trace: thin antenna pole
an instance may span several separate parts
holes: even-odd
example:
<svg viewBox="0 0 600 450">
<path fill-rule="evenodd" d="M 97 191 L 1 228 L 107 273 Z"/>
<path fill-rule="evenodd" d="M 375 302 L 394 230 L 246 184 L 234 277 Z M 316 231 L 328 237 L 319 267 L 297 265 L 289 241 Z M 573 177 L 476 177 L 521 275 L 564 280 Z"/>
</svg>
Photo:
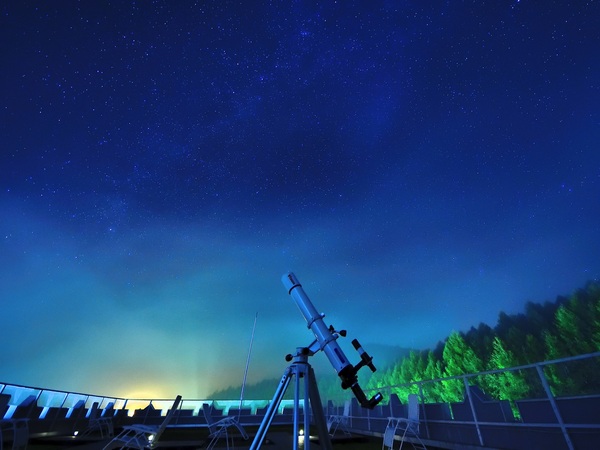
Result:
<svg viewBox="0 0 600 450">
<path fill-rule="evenodd" d="M 240 418 L 243 401 L 244 396 L 244 392 L 248 371 L 250 360 L 253 343 L 256 325 L 258 314 L 256 311 L 252 333 L 249 348 L 247 358 L 244 375 L 241 389 L 240 400 L 239 410 L 238 415 L 238 419 Z"/>
</svg>

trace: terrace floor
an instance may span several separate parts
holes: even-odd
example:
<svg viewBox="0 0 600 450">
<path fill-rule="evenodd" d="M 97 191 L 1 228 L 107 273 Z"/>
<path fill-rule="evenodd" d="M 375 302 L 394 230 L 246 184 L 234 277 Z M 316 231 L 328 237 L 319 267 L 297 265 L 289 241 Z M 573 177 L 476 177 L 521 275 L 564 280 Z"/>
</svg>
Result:
<svg viewBox="0 0 600 450">
<path fill-rule="evenodd" d="M 168 429 L 163 435 L 159 444 L 159 448 L 192 450 L 193 449 L 203 449 L 207 442 L 207 434 L 206 429 Z M 111 439 L 90 441 L 65 438 L 39 438 L 30 440 L 28 448 L 34 450 L 55 450 L 69 448 L 80 450 L 101 450 Z M 332 438 L 332 449 L 357 450 L 382 450 L 382 437 L 356 435 L 346 436 L 341 434 Z M 291 426 L 277 425 L 270 428 L 261 447 L 267 450 L 290 450 L 293 445 Z M 246 450 L 250 448 L 256 429 L 249 428 L 248 431 L 250 436 L 249 440 L 243 440 L 240 436 L 236 436 L 230 448 L 238 450 Z M 310 448 L 317 450 L 323 448 L 316 438 L 311 438 Z M 216 448 L 222 449 L 227 447 L 223 439 Z M 411 449 L 409 443 L 406 448 Z M 300 448 L 305 448 L 301 443 Z M 436 450 L 429 447 L 430 450 Z"/>
</svg>

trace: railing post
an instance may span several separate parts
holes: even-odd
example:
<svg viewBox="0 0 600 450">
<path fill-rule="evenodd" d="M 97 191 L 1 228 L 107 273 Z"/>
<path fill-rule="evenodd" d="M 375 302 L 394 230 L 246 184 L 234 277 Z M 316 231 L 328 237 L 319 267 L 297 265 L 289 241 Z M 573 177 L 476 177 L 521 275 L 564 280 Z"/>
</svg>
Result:
<svg viewBox="0 0 600 450">
<path fill-rule="evenodd" d="M 574 447 L 568 433 L 563 421 L 559 410 L 552 393 L 549 385 L 542 368 L 539 364 L 536 364 L 536 369 L 540 378 L 542 384 L 555 415 L 563 434 L 564 438 L 569 450 L 574 450 Z"/>
<path fill-rule="evenodd" d="M 482 436 L 475 409 L 474 407 L 470 389 L 469 388 L 468 380 L 465 375 L 463 378 L 465 389 L 470 406 L 472 412 L 473 418 L 477 433 L 480 445 L 482 446 L 484 445 Z"/>
<path fill-rule="evenodd" d="M 420 403 L 419 407 L 422 408 L 423 421 L 425 425 L 427 436 L 428 439 L 430 437 L 429 428 L 428 424 L 424 404 L 425 406 L 425 399 L 423 393 L 423 382 L 418 382 L 419 393 Z M 421 411 L 418 412 L 421 413 Z"/>
</svg>

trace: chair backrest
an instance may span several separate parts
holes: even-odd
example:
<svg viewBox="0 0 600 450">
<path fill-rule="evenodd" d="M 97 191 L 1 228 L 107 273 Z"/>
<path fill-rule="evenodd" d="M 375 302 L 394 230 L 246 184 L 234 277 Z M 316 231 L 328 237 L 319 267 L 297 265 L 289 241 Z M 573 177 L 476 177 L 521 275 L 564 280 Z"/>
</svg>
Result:
<svg viewBox="0 0 600 450">
<path fill-rule="evenodd" d="M 9 407 L 9 402 L 11 398 L 11 395 L 5 394 L 0 394 L 0 420 L 2 420 Z"/>
<path fill-rule="evenodd" d="M 162 434 L 171 420 L 173 416 L 178 409 L 181 402 L 182 396 L 178 395 L 175 400 L 171 408 L 167 413 L 163 421 L 154 433 L 154 437 L 152 441 L 152 444 L 156 443 L 159 439 Z"/>
<path fill-rule="evenodd" d="M 419 403 L 418 396 L 415 394 L 409 394 L 408 399 L 408 418 L 410 421 L 419 422 Z"/>
<path fill-rule="evenodd" d="M 419 413 L 419 400 L 417 394 L 409 394 L 408 399 L 408 422 L 407 427 L 411 430 L 416 434 L 419 434 L 419 426 L 420 422 Z"/>
<path fill-rule="evenodd" d="M 207 403 L 203 403 L 202 406 L 203 413 L 208 427 L 211 434 L 212 434 L 216 431 L 215 424 L 216 423 L 213 418 L 211 412 L 211 408 L 209 404 Z"/>
<path fill-rule="evenodd" d="M 16 408 L 11 418 L 16 418 L 20 419 L 23 418 L 38 419 L 41 412 L 43 408 L 37 406 L 37 395 L 30 395 L 22 401 Z"/>
<path fill-rule="evenodd" d="M 78 400 L 76 404 L 70 408 L 69 409 L 66 415 L 66 418 L 73 419 L 78 419 L 85 410 L 85 401 L 83 400 Z"/>
<path fill-rule="evenodd" d="M 88 410 L 87 417 L 88 419 L 92 420 L 96 419 L 101 416 L 100 415 L 99 404 L 98 402 L 93 402 L 92 407 Z"/>
<path fill-rule="evenodd" d="M 114 407 L 114 402 L 109 402 L 102 411 L 101 416 L 101 417 L 105 417 L 114 416 L 115 412 Z"/>
<path fill-rule="evenodd" d="M 351 402 L 350 400 L 346 400 L 344 404 L 343 416 L 345 417 L 349 417 L 350 415 Z"/>
</svg>

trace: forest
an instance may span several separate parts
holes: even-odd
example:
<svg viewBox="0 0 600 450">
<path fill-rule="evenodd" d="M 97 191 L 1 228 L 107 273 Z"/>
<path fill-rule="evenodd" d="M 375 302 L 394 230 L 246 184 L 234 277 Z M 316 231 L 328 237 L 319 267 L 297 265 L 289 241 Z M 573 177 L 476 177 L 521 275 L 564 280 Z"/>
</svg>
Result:
<svg viewBox="0 0 600 450">
<path fill-rule="evenodd" d="M 522 366 L 539 362 L 600 351 L 600 282 L 594 281 L 579 289 L 569 297 L 560 296 L 553 302 L 538 303 L 527 302 L 523 313 L 510 315 L 500 311 L 497 323 L 493 328 L 483 323 L 465 332 L 454 331 L 433 349 L 413 350 L 387 367 L 381 369 L 371 375 L 362 375 L 360 381 L 365 391 L 381 390 L 388 394 L 395 393 L 403 403 L 410 393 L 419 393 L 416 382 L 442 379 L 431 383 L 421 383 L 421 393 L 425 402 L 461 402 L 464 398 L 464 382 L 460 379 L 443 379 L 450 377 Z M 544 366 L 544 373 L 553 394 L 557 396 L 596 393 L 600 392 L 600 358 L 589 358 L 584 360 Z M 507 400 L 543 396 L 543 390 L 538 373 L 532 368 L 483 375 L 469 379 L 469 383 L 477 385 L 489 398 Z M 319 378 L 319 391 L 323 399 L 340 398 L 341 391 L 339 381 L 334 375 Z M 256 385 L 246 387 L 247 399 L 270 399 L 276 382 L 266 380 Z M 232 392 L 240 393 L 239 388 L 231 388 L 212 394 L 214 399 L 237 398 Z"/>
</svg>

